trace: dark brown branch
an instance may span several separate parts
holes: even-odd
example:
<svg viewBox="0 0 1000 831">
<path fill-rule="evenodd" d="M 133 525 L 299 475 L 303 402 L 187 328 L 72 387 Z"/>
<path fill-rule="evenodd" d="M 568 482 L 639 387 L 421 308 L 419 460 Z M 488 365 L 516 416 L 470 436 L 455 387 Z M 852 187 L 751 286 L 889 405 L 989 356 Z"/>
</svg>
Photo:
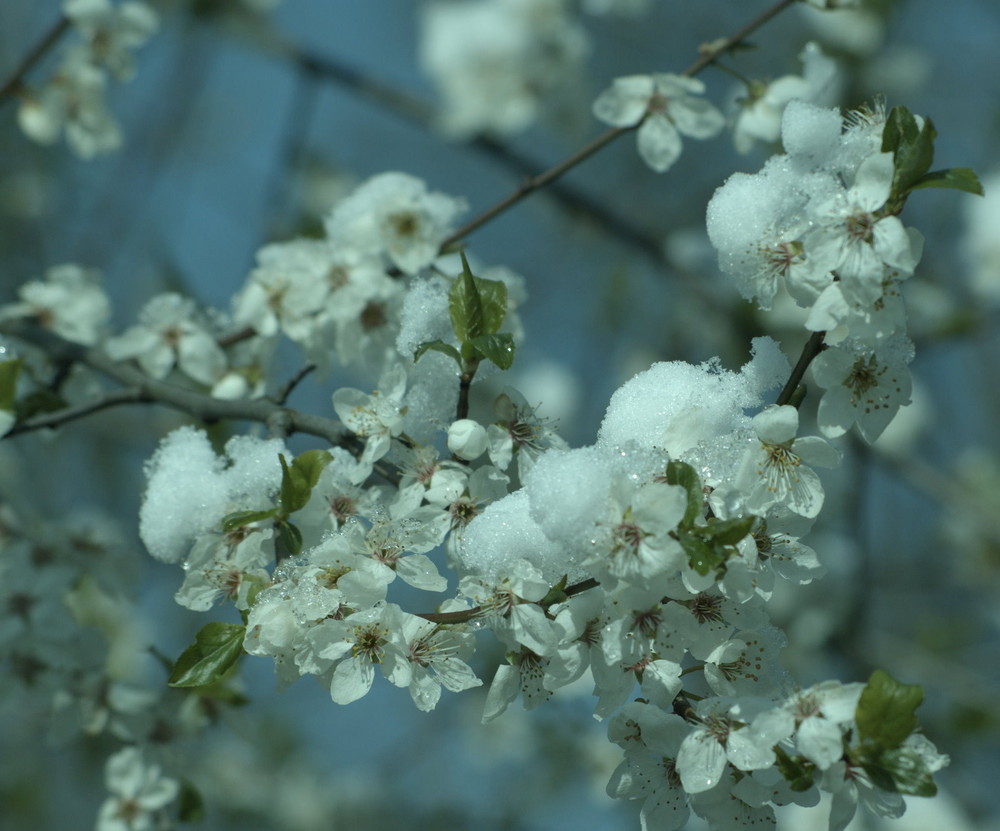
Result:
<svg viewBox="0 0 1000 831">
<path fill-rule="evenodd" d="M 800 1 L 798 0 L 780 0 L 775 5 L 766 10 L 735 33 L 727 38 L 715 41 L 702 47 L 700 57 L 681 74 L 692 77 L 711 64 L 721 55 L 734 49 L 741 45 L 749 35 L 778 15 L 788 7 Z"/>
<path fill-rule="evenodd" d="M 70 20 L 63 15 L 29 52 L 17 67 L 12 75 L 0 88 L 0 106 L 5 99 L 12 98 L 22 91 L 24 87 L 24 77 L 31 69 L 62 36 L 70 26 Z"/>
<path fill-rule="evenodd" d="M 584 161 L 623 134 L 635 128 L 612 128 L 559 164 L 540 174 L 526 180 L 513 193 L 479 215 L 445 239 L 441 245 L 441 250 L 445 251 L 456 242 L 467 236 L 534 192 L 548 185 L 568 171 Z"/>
<path fill-rule="evenodd" d="M 441 247 L 444 251 L 532 193 L 544 188 L 570 207 L 587 214 L 613 233 L 634 244 L 659 263 L 663 258 L 660 241 L 622 219 L 585 194 L 556 180 L 621 135 L 635 128 L 612 128 L 562 162 L 542 173 L 536 173 L 538 165 L 490 136 L 476 136 L 467 145 L 497 159 L 526 178 L 516 191 L 487 210 L 444 240 Z M 416 124 L 428 129 L 434 125 L 434 110 L 426 103 L 330 58 L 305 51 L 273 34 L 256 39 L 258 45 L 297 64 L 306 73 L 330 80 L 357 92 Z M 681 74 L 693 77 L 723 54 L 739 46 L 749 35 L 798 0 L 780 0 L 776 4 L 748 23 L 732 35 L 701 49 L 701 56 Z"/>
<path fill-rule="evenodd" d="M 313 363 L 307 363 L 295 373 L 295 374 L 282 388 L 274 400 L 279 406 L 284 406 L 288 398 L 301 381 L 311 373 L 317 369 L 317 365 Z"/>
<path fill-rule="evenodd" d="M 564 161 L 545 172 L 529 179 L 513 193 L 472 220 L 442 242 L 442 251 L 490 221 L 532 193 L 546 186 L 620 136 L 639 128 L 637 124 L 631 127 L 610 129 Z M 797 0 L 780 0 L 776 4 L 748 23 L 734 34 L 702 49 L 702 55 L 681 74 L 692 77 L 716 60 L 719 56 L 737 47 L 751 34 Z"/>
<path fill-rule="evenodd" d="M 787 382 L 776 400 L 776 405 L 785 405 L 791 403 L 801 381 L 812 360 L 825 348 L 824 342 L 825 332 L 813 332 L 804 346 L 799 358 Z"/>
</svg>

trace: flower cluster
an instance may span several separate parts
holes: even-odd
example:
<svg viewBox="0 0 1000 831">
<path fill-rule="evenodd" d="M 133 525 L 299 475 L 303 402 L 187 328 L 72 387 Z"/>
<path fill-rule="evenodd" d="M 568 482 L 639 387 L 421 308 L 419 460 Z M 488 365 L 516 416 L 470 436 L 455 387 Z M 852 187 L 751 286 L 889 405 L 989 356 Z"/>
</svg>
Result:
<svg viewBox="0 0 1000 831">
<path fill-rule="evenodd" d="M 131 80 L 135 73 L 133 50 L 145 43 L 158 27 L 158 16 L 148 4 L 134 0 L 116 4 L 109 0 L 63 0 L 63 13 L 83 41 L 66 50 L 59 68 L 40 88 L 22 91 L 18 120 L 24 133 L 41 144 L 53 144 L 64 131 L 71 148 L 81 157 L 88 158 L 117 149 L 122 141 L 120 127 L 107 107 L 105 98 L 109 76 L 121 81 Z"/>
<path fill-rule="evenodd" d="M 921 691 L 876 670 L 867 683 L 825 682 L 800 690 L 777 661 L 786 638 L 770 621 L 767 604 L 779 583 L 802 586 L 823 575 L 820 559 L 804 541 L 825 502 L 819 469 L 838 465 L 841 453 L 829 442 L 857 424 L 864 439 L 875 440 L 909 396 L 911 352 L 899 288 L 921 259 L 921 239 L 897 217 L 925 172 L 911 162 L 933 137 L 929 123 L 900 111 L 842 115 L 791 99 L 811 84 L 799 78 L 748 106 L 744 137 L 769 138 L 780 108 L 783 148 L 757 175 L 735 174 L 708 205 L 708 230 L 723 270 L 765 309 L 783 292 L 803 307 L 806 327 L 827 342 L 812 364 L 822 436 L 801 435 L 800 413 L 783 387 L 795 374 L 775 340 L 758 337 L 739 372 L 721 363 L 658 362 L 614 392 L 592 445 L 572 449 L 517 388 L 493 389 L 492 410 L 473 399 L 487 374 L 511 368 L 521 336 L 522 279 L 449 250 L 464 203 L 401 171 L 374 176 L 328 211 L 322 237 L 268 244 L 226 313 L 202 310 L 178 293 L 160 294 L 143 307 L 137 324 L 112 337 L 109 304 L 94 274 L 68 264 L 23 287 L 17 301 L 0 308 L 0 321 L 34 326 L 110 377 L 169 393 L 170 403 L 196 401 L 208 418 L 242 415 L 268 424 L 270 438 L 239 434 L 219 443 L 192 425 L 171 431 L 148 462 L 139 533 L 151 556 L 184 572 L 174 599 L 193 612 L 232 602 L 240 622 L 208 622 L 170 670 L 171 686 L 219 693 L 244 654 L 271 659 L 281 687 L 312 675 L 344 706 L 366 696 L 380 675 L 428 712 L 449 692 L 485 686 L 471 664 L 480 638 L 487 630 L 502 644 L 504 658 L 487 684 L 483 721 L 499 719 L 517 698 L 532 709 L 572 685 L 593 690 L 593 711 L 623 753 L 606 789 L 614 797 L 640 801 L 643 828 L 679 829 L 693 811 L 713 828 L 774 823 L 774 806 L 817 803 L 821 790 L 832 794 L 831 831 L 842 831 L 860 802 L 887 817 L 903 812 L 902 794 L 930 795 L 935 772 L 948 762 L 916 727 Z M 513 78 L 494 71 L 487 51 L 475 56 L 512 108 L 490 120 L 465 108 L 462 85 L 453 86 L 455 130 L 514 129 L 532 116 L 534 81 L 576 48 L 563 1 L 492 0 L 472 6 L 432 4 L 428 19 L 454 45 L 452 27 L 474 16 L 495 49 L 529 50 Z M 639 153 L 654 170 L 667 170 L 681 154 L 681 135 L 706 139 L 723 129 L 723 114 L 701 98 L 700 80 L 656 73 L 619 78 L 593 105 L 597 117 L 617 127 L 637 127 Z M 162 821 L 181 786 L 146 757 L 150 703 L 112 708 L 109 695 L 103 718 L 129 746 L 109 758 L 99 829 L 150 827 Z M 3 567 L 2 599 L 18 612 L 0 633 L 0 645 L 12 656 L 26 640 L 51 659 L 29 668 L 55 671 L 69 638 L 45 641 L 82 583 L 81 568 L 38 568 L 32 546 L 17 538 Z M 267 363 L 282 336 L 300 348 L 309 369 L 342 364 L 367 373 L 370 385 L 336 387 L 312 421 L 263 394 Z M 129 75 L 130 53 L 155 24 L 142 5 L 67 0 L 66 10 L 89 39 L 88 72 Z M 17 425 L 21 360 L 0 363 L 0 427 Z M 295 455 L 288 440 L 292 418 L 323 443 Z M 26 351 L 29 380 L 42 387 L 58 370 Z M 108 145 L 107 127 L 87 133 L 89 153 Z M 630 9 L 643 3 L 593 3 L 595 10 Z M 403 608 L 412 597 L 430 597 L 417 613 Z M 529 100 L 513 100 L 509 85 L 530 89 Z M 459 49 L 448 61 L 471 62 Z"/>
<path fill-rule="evenodd" d="M 820 403 L 819 425 L 826 436 L 840 436 L 855 424 L 869 442 L 878 437 L 901 406 L 910 402 L 911 385 L 908 365 L 913 356 L 913 346 L 906 334 L 901 285 L 914 271 L 923 251 L 920 233 L 904 226 L 898 216 L 905 195 L 900 189 L 901 174 L 890 151 L 885 150 L 884 132 L 905 121 L 920 136 L 924 127 L 909 114 L 894 114 L 890 128 L 883 109 L 853 113 L 844 123 L 839 112 L 795 101 L 785 111 L 781 135 L 787 153 L 773 157 L 758 174 L 735 174 L 716 193 L 708 207 L 708 229 L 722 269 L 737 280 L 745 296 L 768 309 L 780 291 L 807 310 L 805 328 L 825 334 L 826 349 L 813 364 L 813 378 L 826 391 Z"/>
</svg>

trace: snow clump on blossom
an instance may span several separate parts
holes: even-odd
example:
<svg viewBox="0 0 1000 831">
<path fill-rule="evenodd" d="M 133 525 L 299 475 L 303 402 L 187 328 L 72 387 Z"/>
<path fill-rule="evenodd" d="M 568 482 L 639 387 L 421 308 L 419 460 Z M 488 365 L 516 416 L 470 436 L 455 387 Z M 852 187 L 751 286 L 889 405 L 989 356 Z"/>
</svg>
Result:
<svg viewBox="0 0 1000 831">
<path fill-rule="evenodd" d="M 797 99 L 819 104 L 826 104 L 836 84 L 837 71 L 835 62 L 824 54 L 816 43 L 810 41 L 798 56 L 803 64 L 803 76 L 791 75 L 784 76 L 769 83 L 751 82 L 747 97 L 738 102 L 740 107 L 733 129 L 734 145 L 739 153 L 748 153 L 756 142 L 775 142 L 780 136 L 783 111 L 790 101 Z"/>
<path fill-rule="evenodd" d="M 751 359 L 739 373 L 722 369 L 717 360 L 696 366 L 682 362 L 658 363 L 627 382 L 613 394 L 598 433 L 598 445 L 618 448 L 632 442 L 644 447 L 660 448 L 675 458 L 684 458 L 684 453 L 700 443 L 747 427 L 749 420 L 743 410 L 761 406 L 764 393 L 779 387 L 787 377 L 790 368 L 778 344 L 772 338 L 756 338 L 753 342 Z"/>
<path fill-rule="evenodd" d="M 880 108 L 852 113 L 845 121 L 838 111 L 819 108 L 801 101 L 792 101 L 785 110 L 781 131 L 787 154 L 772 158 L 758 174 L 735 174 L 714 194 L 707 211 L 708 234 L 719 255 L 719 267 L 737 280 L 743 294 L 766 310 L 780 292 L 786 292 L 807 312 L 806 328 L 823 334 L 828 348 L 843 344 L 839 352 L 820 357 L 813 365 L 814 379 L 825 389 L 820 426 L 826 436 L 839 436 L 856 420 L 867 440 L 875 440 L 902 405 L 909 404 L 911 384 L 908 367 L 913 348 L 905 334 L 906 317 L 900 287 L 914 272 L 922 252 L 922 237 L 916 230 L 905 227 L 890 207 L 896 168 L 893 154 L 881 151 L 886 115 Z"/>
<path fill-rule="evenodd" d="M 246 436 L 235 436 L 226 443 L 224 456 L 217 456 L 206 434 L 192 427 L 182 427 L 172 432 L 164 439 L 146 466 L 147 486 L 140 514 L 140 536 L 152 555 L 163 562 L 176 562 L 184 557 L 193 538 L 219 525 L 226 515 L 236 510 L 249 510 L 269 507 L 281 481 L 281 470 L 277 456 L 286 452 L 284 443 L 279 439 L 264 440 Z"/>
</svg>

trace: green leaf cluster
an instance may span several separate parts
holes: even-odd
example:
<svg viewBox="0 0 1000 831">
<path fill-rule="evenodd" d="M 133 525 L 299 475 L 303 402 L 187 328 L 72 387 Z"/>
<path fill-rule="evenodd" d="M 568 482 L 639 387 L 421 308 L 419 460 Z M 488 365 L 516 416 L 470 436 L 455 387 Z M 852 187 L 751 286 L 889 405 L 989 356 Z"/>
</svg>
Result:
<svg viewBox="0 0 1000 831">
<path fill-rule="evenodd" d="M 850 751 L 851 759 L 866 771 L 875 785 L 887 791 L 920 796 L 932 796 L 937 792 L 932 773 L 918 749 L 902 745 L 919 726 L 915 712 L 923 700 L 924 692 L 920 686 L 901 683 L 882 670 L 876 670 L 869 679 L 859 699 L 855 715 L 860 743 Z"/>
<path fill-rule="evenodd" d="M 774 749 L 776 756 L 776 765 L 784 778 L 789 784 L 792 791 L 803 792 L 809 790 L 814 783 L 817 771 L 816 765 L 801 756 L 792 757 L 779 745 L 775 745 Z"/>
<path fill-rule="evenodd" d="M 685 512 L 676 532 L 678 540 L 685 552 L 692 567 L 700 574 L 705 575 L 715 569 L 724 569 L 726 561 L 735 553 L 734 546 L 747 536 L 757 518 L 751 515 L 724 520 L 710 518 L 704 525 L 697 522 L 701 518 L 704 499 L 704 494 L 700 478 L 692 466 L 680 461 L 672 461 L 667 464 L 666 483 L 683 487 L 687 494 L 687 504 Z"/>
<path fill-rule="evenodd" d="M 480 278 L 473 275 L 463 252 L 461 253 L 463 271 L 453 282 L 449 292 L 449 313 L 453 331 L 460 344 L 459 348 L 440 340 L 430 341 L 420 344 L 413 355 L 415 361 L 428 351 L 436 351 L 449 356 L 456 362 L 463 373 L 473 372 L 482 360 L 489 360 L 502 369 L 509 369 L 513 362 L 515 349 L 512 334 L 499 332 L 507 313 L 507 289 L 503 282 Z"/>
<path fill-rule="evenodd" d="M 894 215 L 901 210 L 909 193 L 920 188 L 947 188 L 982 195 L 984 190 L 974 171 L 967 168 L 952 168 L 930 172 L 933 156 L 933 145 L 937 132 L 929 118 L 925 118 L 921 126 L 914 115 L 904 107 L 898 106 L 890 110 L 882 137 L 882 152 L 893 152 L 895 170 L 891 194 L 885 210 Z"/>
<path fill-rule="evenodd" d="M 296 555 L 302 550 L 302 536 L 300 530 L 289 520 L 289 516 L 306 505 L 322 471 L 333 458 L 326 450 L 314 449 L 306 451 L 293 459 L 290 465 L 280 453 L 278 458 L 282 468 L 282 478 L 277 506 L 268 509 L 233 512 L 223 519 L 222 528 L 224 533 L 230 533 L 248 524 L 273 518 L 282 545 L 289 554 Z"/>
</svg>

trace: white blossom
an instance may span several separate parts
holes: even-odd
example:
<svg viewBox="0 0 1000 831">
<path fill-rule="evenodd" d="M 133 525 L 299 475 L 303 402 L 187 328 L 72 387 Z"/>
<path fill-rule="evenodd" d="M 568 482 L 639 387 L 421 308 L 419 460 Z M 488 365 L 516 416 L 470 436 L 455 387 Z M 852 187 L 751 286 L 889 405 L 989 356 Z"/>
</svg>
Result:
<svg viewBox="0 0 1000 831">
<path fill-rule="evenodd" d="M 796 438 L 798 427 L 798 412 L 793 406 L 771 406 L 756 416 L 753 421 L 759 440 L 744 456 L 735 484 L 744 494 L 747 511 L 762 515 L 773 505 L 782 505 L 795 513 L 808 517 L 816 516 L 822 505 L 824 494 L 819 478 L 808 464 L 832 467 L 839 462 L 840 454 L 823 439 L 816 437 Z"/>
<path fill-rule="evenodd" d="M 159 294 L 146 303 L 139 315 L 140 323 L 120 335 L 107 340 L 104 347 L 109 356 L 115 360 L 135 359 L 146 373 L 157 379 L 165 378 L 175 366 L 192 379 L 207 386 L 213 386 L 224 373 L 227 365 L 226 355 L 197 313 L 194 300 L 175 293 Z"/>
<path fill-rule="evenodd" d="M 458 420 L 452 423 L 448 430 L 448 449 L 460 458 L 470 461 L 474 460 L 483 454 L 487 447 L 487 438 L 486 429 L 476 421 L 467 418 Z"/>
<path fill-rule="evenodd" d="M 463 138 L 478 132 L 512 134 L 524 130 L 546 114 L 554 120 L 563 111 L 562 102 L 573 99 L 578 88 L 588 44 L 586 32 L 565 0 L 480 0 L 476 2 L 435 2 L 422 5 L 419 63 L 438 87 L 444 99 L 440 121 L 445 133 Z"/>
<path fill-rule="evenodd" d="M 118 80 L 130 80 L 135 74 L 132 50 L 144 44 L 158 27 L 158 17 L 151 7 L 143 2 L 124 2 L 114 6 L 110 0 L 64 0 L 62 5 L 64 13 L 85 38 L 88 58 L 93 65 L 106 67 Z"/>
<path fill-rule="evenodd" d="M 336 207 L 326 220 L 326 228 L 331 244 L 337 247 L 345 246 L 364 252 L 385 254 L 396 267 L 408 274 L 414 274 L 434 261 L 438 255 L 441 244 L 450 231 L 453 220 L 465 209 L 465 202 L 438 192 L 430 192 L 423 181 L 405 173 L 389 172 L 371 178 L 340 203 Z"/>
<path fill-rule="evenodd" d="M 794 99 L 813 101 L 825 97 L 836 76 L 836 63 L 824 54 L 818 44 L 810 41 L 798 56 L 803 64 L 803 76 L 785 75 L 767 84 L 757 83 L 751 84 L 748 97 L 741 102 L 733 133 L 734 144 L 739 153 L 748 153 L 756 142 L 775 142 L 781 133 L 782 116 L 787 103 Z"/>
<path fill-rule="evenodd" d="M 697 139 L 708 139 L 718 134 L 724 125 L 725 119 L 721 112 L 708 102 L 695 96 L 704 92 L 704 84 L 696 79 L 673 74 L 630 75 L 618 79 L 594 101 L 593 112 L 598 119 L 614 127 L 623 128 L 639 125 L 637 139 L 640 156 L 654 171 L 663 172 L 669 169 L 680 155 L 682 148 L 681 134 Z"/>
<path fill-rule="evenodd" d="M 110 302 L 101 285 L 100 272 L 73 264 L 63 264 L 48 269 L 44 281 L 38 280 L 27 282 L 18 290 L 19 301 L 0 307 L 0 320 L 26 317 L 34 319 L 39 325 L 70 341 L 90 346 L 98 343 L 104 335 L 111 313 Z"/>
<path fill-rule="evenodd" d="M 811 369 L 816 381 L 825 391 L 819 405 L 817 420 L 823 435 L 834 437 L 841 435 L 856 423 L 862 436 L 870 443 L 879 437 L 901 407 L 909 403 L 913 384 L 907 365 L 913 355 L 913 343 L 904 335 L 898 334 L 872 349 L 863 343 L 846 341 L 826 349 L 814 360 Z"/>
<path fill-rule="evenodd" d="M 359 437 L 366 439 L 365 449 L 360 459 L 361 464 L 367 468 L 361 478 L 366 477 L 372 465 L 388 452 L 391 444 L 391 438 L 401 434 L 403 427 L 402 401 L 406 384 L 406 374 L 401 365 L 395 365 L 384 373 L 379 388 L 370 395 L 354 388 L 342 388 L 333 393 L 333 407 L 343 424 Z"/>
<path fill-rule="evenodd" d="M 163 809 L 177 798 L 180 790 L 178 781 L 163 776 L 159 765 L 146 763 L 139 747 L 129 746 L 109 758 L 105 767 L 105 777 L 106 785 L 111 794 L 101 806 L 96 824 L 97 831 L 152 831 L 160 826 L 164 816 Z"/>
<path fill-rule="evenodd" d="M 105 98 L 107 82 L 105 73 L 88 62 L 85 56 L 77 52 L 71 52 L 59 70 L 39 89 L 30 91 L 23 96 L 18 112 L 18 124 L 28 137 L 41 144 L 53 144 L 64 130 L 70 147 L 82 158 L 89 159 L 97 155 L 117 150 L 123 144 L 120 127 L 108 109 Z"/>
</svg>

